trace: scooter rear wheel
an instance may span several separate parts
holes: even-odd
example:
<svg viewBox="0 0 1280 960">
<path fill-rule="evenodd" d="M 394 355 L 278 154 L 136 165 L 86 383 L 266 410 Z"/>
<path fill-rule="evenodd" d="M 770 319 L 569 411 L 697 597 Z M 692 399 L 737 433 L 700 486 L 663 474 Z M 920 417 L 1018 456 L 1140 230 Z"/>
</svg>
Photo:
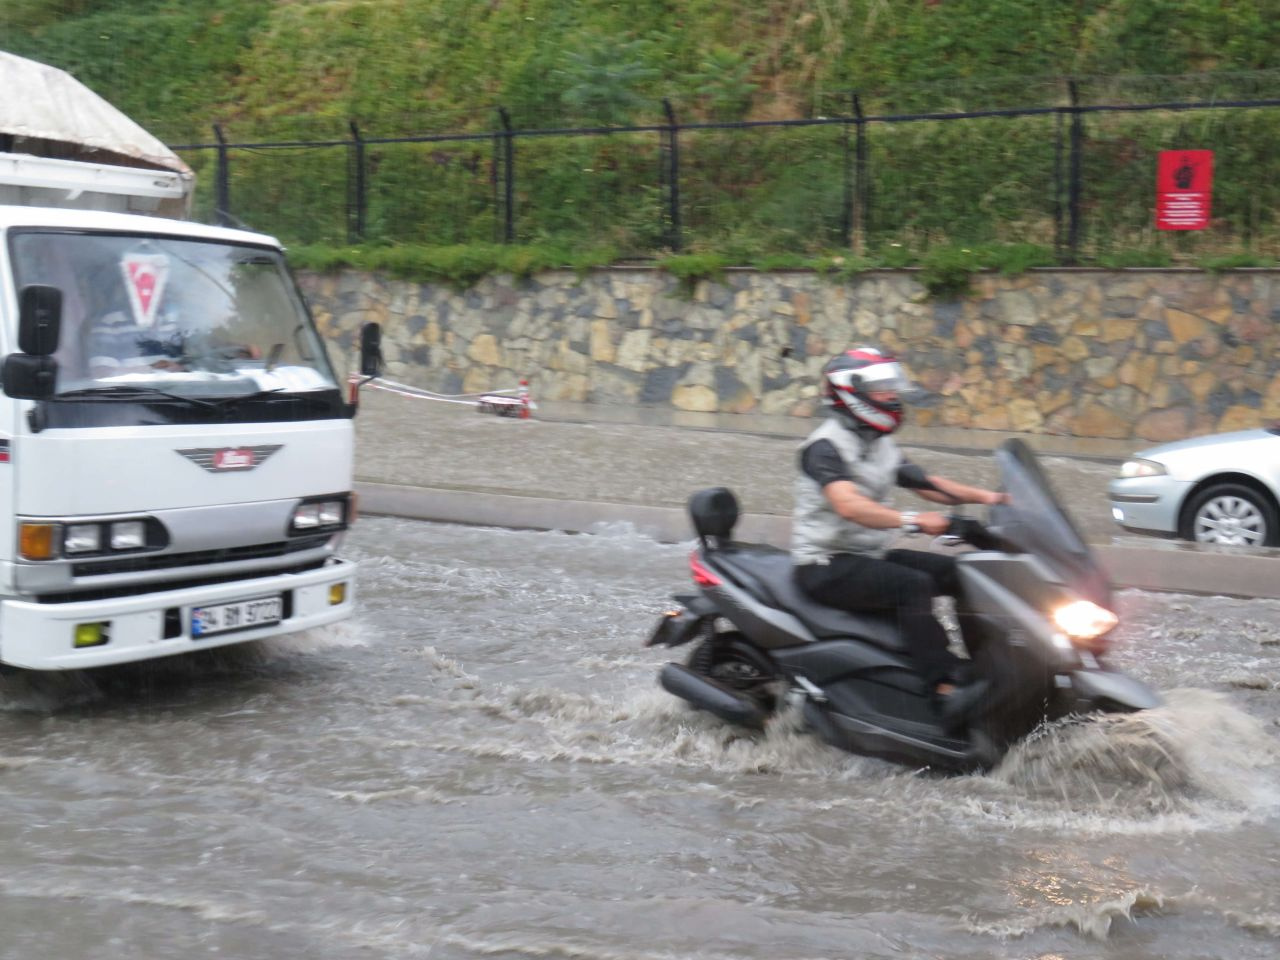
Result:
<svg viewBox="0 0 1280 960">
<path fill-rule="evenodd" d="M 714 680 L 751 699 L 766 716 L 776 711 L 778 699 L 773 685 L 779 678 L 766 657 L 750 644 L 737 631 L 718 634 L 703 640 L 692 651 L 686 663 L 689 670 Z"/>
</svg>

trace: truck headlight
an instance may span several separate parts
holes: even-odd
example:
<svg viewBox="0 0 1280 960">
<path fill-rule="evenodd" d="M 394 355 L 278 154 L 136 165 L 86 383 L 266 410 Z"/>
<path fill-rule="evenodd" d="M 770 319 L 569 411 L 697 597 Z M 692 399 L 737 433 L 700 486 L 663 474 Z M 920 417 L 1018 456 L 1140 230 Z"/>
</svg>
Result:
<svg viewBox="0 0 1280 960">
<path fill-rule="evenodd" d="M 292 526 L 296 529 L 312 529 L 320 525 L 318 504 L 304 504 L 295 509 L 292 520 Z"/>
<path fill-rule="evenodd" d="M 110 524 L 110 545 L 113 550 L 127 550 L 140 549 L 146 546 L 146 535 L 145 524 L 140 521 L 125 521 Z"/>
<path fill-rule="evenodd" d="M 101 528 L 99 524 L 71 524 L 66 527 L 63 543 L 64 552 L 69 555 L 79 553 L 98 552 L 101 548 Z"/>
<path fill-rule="evenodd" d="M 85 520 L 56 523 L 36 521 L 20 521 L 19 526 L 19 556 L 25 560 L 48 560 L 60 557 L 80 559 L 92 556 L 108 556 L 114 552 L 123 552 L 162 548 L 167 545 L 168 537 L 163 525 L 152 518 L 136 518 L 127 520 Z"/>
<path fill-rule="evenodd" d="M 309 532 L 315 530 L 336 530 L 344 527 L 347 520 L 347 504 L 346 499 L 334 499 L 309 502 L 298 505 L 293 512 L 290 523 L 291 532 Z"/>
</svg>

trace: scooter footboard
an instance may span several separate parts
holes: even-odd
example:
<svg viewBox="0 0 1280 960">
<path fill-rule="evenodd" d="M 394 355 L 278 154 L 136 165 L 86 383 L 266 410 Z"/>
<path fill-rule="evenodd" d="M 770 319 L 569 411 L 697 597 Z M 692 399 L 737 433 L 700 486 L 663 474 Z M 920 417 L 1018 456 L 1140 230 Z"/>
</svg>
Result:
<svg viewBox="0 0 1280 960">
<path fill-rule="evenodd" d="M 1095 704 L 1099 709 L 1118 712 L 1137 711 L 1159 707 L 1164 702 L 1157 692 L 1142 682 L 1125 674 L 1106 670 L 1079 670 L 1071 674 L 1072 684 L 1078 696 Z"/>
</svg>

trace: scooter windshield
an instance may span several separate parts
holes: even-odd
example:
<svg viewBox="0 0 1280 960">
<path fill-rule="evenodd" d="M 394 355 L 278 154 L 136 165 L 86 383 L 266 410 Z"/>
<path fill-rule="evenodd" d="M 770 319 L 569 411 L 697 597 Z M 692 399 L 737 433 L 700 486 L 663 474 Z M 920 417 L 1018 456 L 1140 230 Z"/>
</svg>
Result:
<svg viewBox="0 0 1280 960">
<path fill-rule="evenodd" d="M 1002 444 L 995 452 L 1004 491 L 1009 494 L 1009 503 L 992 507 L 991 520 L 1001 536 L 1015 548 L 1037 556 L 1048 564 L 1081 596 L 1107 608 L 1111 600 L 1111 583 L 1058 499 L 1031 450 L 1021 440 L 1011 439 Z"/>
</svg>

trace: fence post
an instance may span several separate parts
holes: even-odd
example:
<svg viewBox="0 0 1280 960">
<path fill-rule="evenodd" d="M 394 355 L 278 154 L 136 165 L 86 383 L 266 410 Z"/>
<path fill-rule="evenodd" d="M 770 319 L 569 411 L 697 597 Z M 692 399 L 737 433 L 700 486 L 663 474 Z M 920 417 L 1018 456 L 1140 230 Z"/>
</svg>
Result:
<svg viewBox="0 0 1280 960">
<path fill-rule="evenodd" d="M 362 243 L 365 238 L 367 205 L 366 182 L 365 144 L 360 134 L 356 121 L 350 120 L 349 127 L 352 139 L 351 158 L 354 176 L 349 195 L 348 218 L 348 240 L 352 243 Z M 352 215 L 352 204 L 354 208 L 354 219 Z"/>
<path fill-rule="evenodd" d="M 1060 108 L 1055 114 L 1055 134 L 1053 180 L 1054 256 L 1059 265 L 1065 263 L 1064 255 L 1063 164 L 1064 149 L 1063 136 L 1063 122 L 1065 111 Z"/>
<path fill-rule="evenodd" d="M 213 124 L 213 130 L 217 143 L 217 165 L 215 179 L 215 222 L 221 226 L 230 226 L 232 222 L 230 209 L 229 182 L 229 157 L 226 140 L 219 124 Z"/>
<path fill-rule="evenodd" d="M 513 244 L 515 235 L 514 226 L 515 221 L 514 204 L 514 135 L 509 114 L 505 107 L 499 106 L 498 111 L 502 129 L 499 141 L 495 141 L 495 151 L 500 141 L 502 148 L 501 152 L 503 173 L 503 199 L 500 205 L 502 214 L 502 243 Z"/>
<path fill-rule="evenodd" d="M 859 95 L 856 91 L 852 96 L 852 106 L 855 119 L 856 142 L 855 147 L 855 197 L 852 210 L 851 245 L 854 252 L 858 255 L 865 253 L 867 233 L 869 226 L 870 186 L 867 177 L 867 126 Z"/>
<path fill-rule="evenodd" d="M 853 178 L 853 164 L 849 133 L 850 122 L 848 117 L 842 127 L 842 207 L 840 225 L 842 247 L 850 248 L 852 244 L 853 215 L 852 208 L 854 191 Z"/>
<path fill-rule="evenodd" d="M 1068 82 L 1071 116 L 1068 200 L 1068 248 L 1067 265 L 1076 265 L 1079 260 L 1081 222 L 1083 127 L 1083 116 L 1079 103 L 1078 88 L 1075 80 L 1071 78 Z"/>
<path fill-rule="evenodd" d="M 679 129 L 673 107 L 669 99 L 665 97 L 662 102 L 667 121 L 666 134 L 668 156 L 667 175 L 668 196 L 667 194 L 668 244 L 672 251 L 679 252 L 682 247 L 682 228 L 680 214 L 679 181 L 680 168 L 678 134 Z"/>
</svg>

